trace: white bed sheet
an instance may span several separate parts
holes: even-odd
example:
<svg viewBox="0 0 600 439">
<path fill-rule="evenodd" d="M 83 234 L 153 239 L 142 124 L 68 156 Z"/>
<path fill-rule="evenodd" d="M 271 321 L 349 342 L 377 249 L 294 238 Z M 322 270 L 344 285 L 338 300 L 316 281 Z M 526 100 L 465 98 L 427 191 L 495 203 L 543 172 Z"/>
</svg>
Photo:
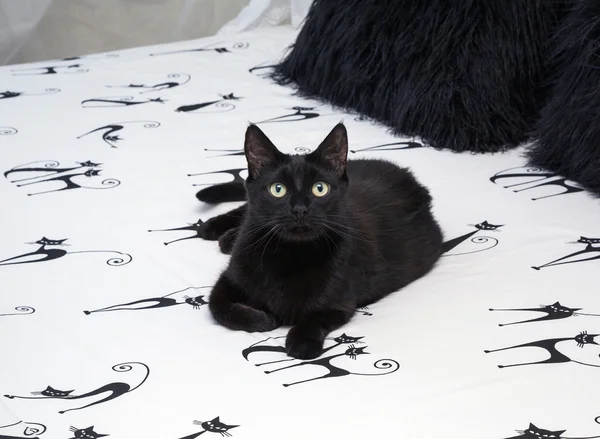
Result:
<svg viewBox="0 0 600 439">
<path fill-rule="evenodd" d="M 486 156 L 435 151 L 415 139 L 393 137 L 382 127 L 319 103 L 295 97 L 291 88 L 277 86 L 261 75 L 278 59 L 294 38 L 295 30 L 286 27 L 243 33 L 230 40 L 207 39 L 0 69 L 0 170 L 5 173 L 0 182 L 0 396 L 0 419 L 0 437 L 72 438 L 92 431 L 115 438 L 189 438 L 221 434 L 200 423 L 218 418 L 235 438 L 379 437 L 493 439 L 547 437 L 584 437 L 600 435 L 597 377 L 600 371 L 600 302 L 597 273 L 600 266 L 600 206 L 576 184 L 544 171 L 525 167 L 520 151 Z M 211 286 L 227 262 L 215 243 L 195 239 L 194 223 L 235 207 L 235 203 L 208 209 L 193 197 L 200 186 L 245 177 L 242 138 L 248 122 L 257 122 L 279 147 L 287 152 L 312 150 L 340 119 L 348 126 L 352 158 L 383 157 L 411 168 L 433 194 L 436 214 L 447 239 L 448 250 L 431 274 L 356 315 L 350 323 L 332 334 L 320 363 L 290 360 L 280 351 L 287 328 L 264 334 L 235 333 L 214 324 L 205 305 Z M 68 398 L 36 393 L 48 387 L 71 392 Z M 484 352 L 526 344 L 530 346 L 488 353 Z"/>
</svg>

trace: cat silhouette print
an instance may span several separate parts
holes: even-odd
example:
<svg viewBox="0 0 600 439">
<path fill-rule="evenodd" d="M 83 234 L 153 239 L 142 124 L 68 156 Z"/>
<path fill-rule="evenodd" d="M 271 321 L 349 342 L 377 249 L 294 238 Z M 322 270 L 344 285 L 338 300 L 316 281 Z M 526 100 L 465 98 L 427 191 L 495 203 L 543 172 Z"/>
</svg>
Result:
<svg viewBox="0 0 600 439">
<path fill-rule="evenodd" d="M 3 395 L 9 399 L 38 400 L 63 400 L 68 401 L 91 400 L 92 402 L 82 406 L 59 411 L 59 414 L 85 409 L 95 405 L 102 404 L 132 392 L 136 390 L 145 383 L 150 373 L 148 366 L 143 363 L 137 362 L 128 362 L 115 365 L 111 368 L 114 372 L 127 373 L 135 369 L 141 369 L 144 375 L 142 379 L 135 385 L 123 382 L 113 382 L 100 387 L 85 393 L 77 394 L 72 394 L 75 390 L 59 390 L 48 385 L 44 390 L 31 392 L 31 396 Z"/>
<path fill-rule="evenodd" d="M 510 323 L 499 324 L 499 326 L 508 326 L 527 323 L 536 322 L 565 319 L 574 316 L 587 316 L 600 317 L 600 314 L 581 313 L 582 308 L 573 308 L 564 306 L 558 301 L 550 305 L 541 305 L 537 308 L 518 308 L 496 309 L 490 308 L 489 311 L 504 312 L 533 312 L 545 314 L 545 315 L 527 320 L 518 321 Z"/>
<path fill-rule="evenodd" d="M 40 246 L 34 251 L 11 257 L 0 261 L 0 266 L 14 265 L 45 262 L 62 258 L 68 255 L 92 253 L 112 253 L 119 256 L 111 258 L 106 261 L 107 265 L 112 266 L 120 266 L 125 265 L 131 262 L 132 258 L 129 254 L 111 250 L 95 250 L 73 251 L 68 251 L 60 247 L 69 246 L 65 242 L 69 238 L 61 239 L 49 239 L 44 237 L 34 242 L 26 243 Z"/>
<path fill-rule="evenodd" d="M 600 260 L 600 238 L 589 238 L 582 236 L 576 241 L 569 244 L 580 244 L 585 245 L 584 249 L 574 252 L 540 266 L 532 266 L 532 268 L 537 271 L 550 267 L 562 265 L 578 263 L 595 260 Z"/>
</svg>

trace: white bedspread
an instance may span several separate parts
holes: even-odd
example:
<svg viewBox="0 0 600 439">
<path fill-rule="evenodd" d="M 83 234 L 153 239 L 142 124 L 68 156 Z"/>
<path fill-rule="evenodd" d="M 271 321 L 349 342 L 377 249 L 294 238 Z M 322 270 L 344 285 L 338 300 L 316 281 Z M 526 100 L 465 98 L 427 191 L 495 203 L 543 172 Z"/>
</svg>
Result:
<svg viewBox="0 0 600 439">
<path fill-rule="evenodd" d="M 209 39 L 0 69 L 0 205 L 0 396 L 0 434 L 0 438 L 42 437 L 51 439 L 89 437 L 174 439 L 228 435 L 242 439 L 317 438 L 437 438 L 488 439 L 599 436 L 600 316 L 600 205 L 576 184 L 539 169 L 526 168 L 520 152 L 483 156 L 436 151 L 415 139 L 392 137 L 385 128 L 322 104 L 301 99 L 263 76 L 293 40 L 295 32 L 286 27 L 243 34 L 228 41 Z M 349 324 L 331 334 L 322 357 L 314 361 L 289 360 L 282 350 L 287 327 L 265 334 L 235 333 L 214 324 L 205 305 L 211 286 L 227 262 L 215 243 L 195 239 L 194 223 L 231 209 L 235 204 L 209 208 L 195 200 L 195 192 L 204 185 L 245 177 L 242 141 L 248 121 L 257 123 L 282 150 L 303 152 L 314 148 L 340 119 L 347 125 L 353 158 L 382 157 L 411 168 L 434 195 L 435 212 L 447 239 L 447 251 L 432 274 L 357 314 Z"/>
</svg>

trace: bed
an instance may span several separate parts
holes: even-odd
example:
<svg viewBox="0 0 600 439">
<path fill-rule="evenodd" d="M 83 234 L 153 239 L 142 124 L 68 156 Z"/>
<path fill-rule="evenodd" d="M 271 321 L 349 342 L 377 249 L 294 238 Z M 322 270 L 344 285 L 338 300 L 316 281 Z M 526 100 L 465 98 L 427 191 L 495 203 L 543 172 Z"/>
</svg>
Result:
<svg viewBox="0 0 600 439">
<path fill-rule="evenodd" d="M 600 411 L 595 386 L 600 362 L 600 304 L 597 270 L 600 266 L 600 205 L 577 184 L 547 171 L 526 166 L 520 149 L 493 155 L 460 154 L 432 149 L 417 138 L 398 138 L 373 121 L 295 95 L 293 88 L 278 86 L 265 76 L 297 34 L 290 26 L 244 32 L 228 39 L 213 38 L 1 68 L 0 116 L 1 214 L 0 277 L 0 438 L 180 438 L 231 436 L 239 438 L 377 437 L 495 439 L 520 438 L 600 437 Z M 366 309 L 359 309 L 350 323 L 330 335 L 321 358 L 305 361 L 289 359 L 283 349 L 287 327 L 263 335 L 229 331 L 213 323 L 206 305 L 211 286 L 227 262 L 215 243 L 196 239 L 197 222 L 233 208 L 234 203 L 209 208 L 195 200 L 195 192 L 207 185 L 246 178 L 242 141 L 248 122 L 257 123 L 282 151 L 300 153 L 310 152 L 340 119 L 347 125 L 352 158 L 385 158 L 410 168 L 434 196 L 434 212 L 445 234 L 445 253 L 431 274 Z"/>
</svg>

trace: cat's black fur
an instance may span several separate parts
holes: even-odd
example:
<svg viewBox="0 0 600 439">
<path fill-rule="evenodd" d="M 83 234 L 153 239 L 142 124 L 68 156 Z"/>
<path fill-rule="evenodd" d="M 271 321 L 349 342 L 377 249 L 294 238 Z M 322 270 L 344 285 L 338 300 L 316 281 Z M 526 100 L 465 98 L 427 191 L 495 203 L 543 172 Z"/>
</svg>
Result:
<svg viewBox="0 0 600 439">
<path fill-rule="evenodd" d="M 430 210 L 431 197 L 427 189 L 418 183 L 410 172 L 389 162 L 378 160 L 347 161 L 348 145 L 346 128 L 339 123 L 314 152 L 304 155 L 282 154 L 256 125 L 250 125 L 246 131 L 245 148 L 249 174 L 246 183 L 248 203 L 236 210 L 244 215 L 221 215 L 208 220 L 199 234 L 204 239 L 218 239 L 224 235 L 231 242 L 231 230 L 237 229 L 229 264 L 213 288 L 208 307 L 217 322 L 231 329 L 258 332 L 270 331 L 282 325 L 293 325 L 286 339 L 286 352 L 292 357 L 306 359 L 318 357 L 322 353 L 324 338 L 333 330 L 348 322 L 357 308 L 368 305 L 405 286 L 429 272 L 442 253 L 442 233 Z M 271 195 L 268 188 L 277 181 L 287 186 L 287 192 L 281 199 Z M 310 190 L 316 182 L 326 182 L 331 188 L 325 196 L 317 197 Z M 202 200 L 202 190 L 197 196 Z"/>
</svg>

